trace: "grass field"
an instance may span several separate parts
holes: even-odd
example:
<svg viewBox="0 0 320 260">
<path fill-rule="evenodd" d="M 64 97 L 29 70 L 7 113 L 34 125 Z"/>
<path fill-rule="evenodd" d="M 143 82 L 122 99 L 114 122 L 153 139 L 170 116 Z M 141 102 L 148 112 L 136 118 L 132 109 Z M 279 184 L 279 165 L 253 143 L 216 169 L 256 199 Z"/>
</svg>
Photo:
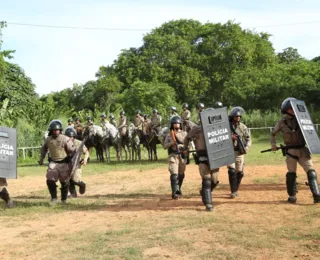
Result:
<svg viewBox="0 0 320 260">
<path fill-rule="evenodd" d="M 320 259 L 320 205 L 314 205 L 309 189 L 304 183 L 307 178 L 300 167 L 298 171 L 298 201 L 296 205 L 288 204 L 285 183 L 285 174 L 286 170 L 281 152 L 263 154 L 259 151 L 270 147 L 267 143 L 255 143 L 246 158 L 245 176 L 240 189 L 240 198 L 230 200 L 226 166 L 220 169 L 220 183 L 213 194 L 214 212 L 205 212 L 199 193 L 201 180 L 196 166 L 192 162 L 187 168 L 185 181 L 183 187 L 183 199 L 171 201 L 169 178 L 164 150 L 159 149 L 159 162 L 126 162 L 98 163 L 93 160 L 83 169 L 84 179 L 88 183 L 87 193 L 76 199 L 70 199 L 67 205 L 58 204 L 52 207 L 49 202 L 49 194 L 45 185 L 45 167 L 36 165 L 34 160 L 26 163 L 18 168 L 19 180 L 9 180 L 9 190 L 15 203 L 15 208 L 9 209 L 0 208 L 1 237 L 0 252 L 0 259 L 294 259 Z M 315 169 L 320 172 L 319 156 L 314 156 Z"/>
</svg>

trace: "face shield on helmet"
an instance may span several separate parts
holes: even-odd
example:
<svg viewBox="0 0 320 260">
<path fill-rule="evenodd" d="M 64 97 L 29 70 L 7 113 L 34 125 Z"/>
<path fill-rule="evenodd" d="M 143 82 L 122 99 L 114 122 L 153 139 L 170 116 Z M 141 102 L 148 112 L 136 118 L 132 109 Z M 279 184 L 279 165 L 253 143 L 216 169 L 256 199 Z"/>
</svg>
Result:
<svg viewBox="0 0 320 260">
<path fill-rule="evenodd" d="M 288 114 L 287 112 L 288 108 L 292 108 L 291 103 L 290 101 L 292 100 L 296 100 L 296 98 L 288 97 L 290 98 L 286 98 L 282 103 L 281 106 L 281 110 L 282 114 Z"/>
<path fill-rule="evenodd" d="M 229 118 L 232 119 L 234 117 L 240 116 L 241 117 L 244 113 L 245 115 L 245 110 L 241 107 L 239 106 L 237 106 L 231 109 L 233 110 L 230 111 Z"/>
</svg>

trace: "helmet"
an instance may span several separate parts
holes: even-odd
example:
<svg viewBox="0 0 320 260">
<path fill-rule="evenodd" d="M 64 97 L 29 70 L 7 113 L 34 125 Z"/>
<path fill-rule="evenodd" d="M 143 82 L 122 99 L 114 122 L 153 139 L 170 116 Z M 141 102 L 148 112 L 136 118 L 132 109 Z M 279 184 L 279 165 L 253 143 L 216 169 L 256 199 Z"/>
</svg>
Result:
<svg viewBox="0 0 320 260">
<path fill-rule="evenodd" d="M 199 103 L 198 106 L 199 110 L 201 107 L 203 109 L 205 107 L 203 103 Z"/>
<path fill-rule="evenodd" d="M 93 117 L 89 116 L 87 118 L 88 122 L 90 120 L 92 120 L 92 118 Z"/>
<path fill-rule="evenodd" d="M 153 113 L 158 113 L 158 111 L 155 107 L 153 110 Z"/>
<path fill-rule="evenodd" d="M 75 137 L 77 135 L 76 131 L 73 127 L 69 127 L 65 129 L 65 135 L 67 135 L 69 137 Z"/>
<path fill-rule="evenodd" d="M 70 119 L 68 119 L 68 124 L 69 122 L 73 122 L 73 121 L 70 117 Z"/>
<path fill-rule="evenodd" d="M 141 114 L 141 110 L 136 110 L 136 114 Z"/>
<path fill-rule="evenodd" d="M 238 106 L 235 107 L 230 111 L 229 118 L 232 118 L 236 116 L 240 116 L 241 117 L 245 112 L 245 111 L 242 107 Z"/>
<path fill-rule="evenodd" d="M 50 125 L 49 126 L 48 131 L 59 130 L 63 131 L 61 130 L 63 130 L 61 122 L 57 121 L 51 121 Z"/>
<path fill-rule="evenodd" d="M 106 114 L 104 113 L 102 113 L 100 117 L 105 118 L 106 118 Z"/>
<path fill-rule="evenodd" d="M 183 108 L 188 108 L 188 104 L 186 103 L 184 103 L 182 107 Z"/>
<path fill-rule="evenodd" d="M 120 116 L 125 115 L 125 113 L 126 112 L 122 111 L 120 112 Z"/>
<path fill-rule="evenodd" d="M 110 119 L 114 119 L 114 115 L 112 114 L 110 114 L 109 117 Z"/>
<path fill-rule="evenodd" d="M 148 114 L 144 114 L 144 118 L 147 118 L 149 115 Z"/>
<path fill-rule="evenodd" d="M 287 109 L 290 108 L 291 108 L 291 102 L 289 101 L 294 100 L 296 100 L 296 98 L 288 97 L 290 98 L 287 98 L 282 102 L 281 107 L 281 111 L 284 115 L 285 114 L 287 113 Z"/>
<path fill-rule="evenodd" d="M 174 106 L 172 106 L 171 109 L 172 110 L 176 112 L 177 112 L 177 108 Z"/>
<path fill-rule="evenodd" d="M 176 124 L 181 124 L 181 117 L 179 116 L 173 116 L 170 120 L 171 125 Z"/>
<path fill-rule="evenodd" d="M 80 118 L 78 117 L 76 117 L 75 121 L 80 121 Z"/>
<path fill-rule="evenodd" d="M 218 101 L 216 103 L 215 101 L 214 107 L 217 108 L 222 108 L 223 106 L 222 102 Z"/>
</svg>

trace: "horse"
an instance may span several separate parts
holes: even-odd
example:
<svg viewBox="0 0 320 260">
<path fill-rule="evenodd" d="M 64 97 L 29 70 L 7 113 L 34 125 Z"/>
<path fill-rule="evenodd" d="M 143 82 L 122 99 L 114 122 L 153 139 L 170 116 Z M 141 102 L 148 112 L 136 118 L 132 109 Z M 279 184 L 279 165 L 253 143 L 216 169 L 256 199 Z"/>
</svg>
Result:
<svg viewBox="0 0 320 260">
<path fill-rule="evenodd" d="M 161 144 L 163 147 L 166 136 L 169 134 L 169 129 L 168 127 L 164 127 L 163 129 L 162 127 L 158 134 L 153 130 L 150 131 L 150 134 L 147 139 L 147 145 L 146 147 L 148 151 L 148 154 L 149 160 L 158 160 L 157 151 L 157 144 Z"/>
<path fill-rule="evenodd" d="M 102 127 L 95 125 L 90 125 L 92 126 L 88 126 L 83 133 L 83 138 L 87 137 L 86 141 L 85 139 L 85 144 L 89 151 L 91 151 L 92 147 L 94 147 L 96 151 L 97 161 L 104 161 L 104 157 L 103 152 L 104 151 L 103 146 L 103 139 L 105 134 L 104 133 Z"/>
<path fill-rule="evenodd" d="M 122 159 L 122 148 L 125 152 L 125 156 L 126 160 L 131 160 L 132 158 L 131 152 L 132 144 L 132 137 L 134 130 L 135 127 L 133 123 L 130 123 L 127 128 L 127 131 L 125 136 L 121 136 L 119 132 L 119 134 L 121 151 L 121 161 Z"/>
<path fill-rule="evenodd" d="M 107 161 L 108 162 L 110 162 L 110 147 L 112 146 L 115 148 L 116 152 L 117 160 L 120 161 L 121 157 L 121 145 L 120 141 L 119 132 L 117 128 L 113 125 L 109 123 L 106 123 L 105 126 L 104 130 L 103 128 L 105 134 L 102 142 L 103 144 L 103 149 L 104 149 Z"/>
</svg>

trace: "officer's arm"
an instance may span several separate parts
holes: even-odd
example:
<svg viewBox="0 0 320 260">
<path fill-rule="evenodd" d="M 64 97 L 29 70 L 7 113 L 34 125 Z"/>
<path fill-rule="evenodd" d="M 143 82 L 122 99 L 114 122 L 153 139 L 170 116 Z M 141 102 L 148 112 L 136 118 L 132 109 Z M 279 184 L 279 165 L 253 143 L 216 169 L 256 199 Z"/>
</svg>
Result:
<svg viewBox="0 0 320 260">
<path fill-rule="evenodd" d="M 191 112 L 189 111 L 188 110 L 186 118 L 189 119 L 190 119 L 191 115 Z"/>
<path fill-rule="evenodd" d="M 89 156 L 89 152 L 86 146 L 84 145 L 83 144 L 83 148 L 84 160 L 83 158 L 84 164 L 86 164 L 90 155 Z"/>
<path fill-rule="evenodd" d="M 196 127 L 192 128 L 186 136 L 184 140 L 184 149 L 186 149 L 187 150 L 189 146 L 189 142 L 193 140 L 195 136 L 195 132 L 196 128 L 194 128 Z"/>
<path fill-rule="evenodd" d="M 164 149 L 168 149 L 172 144 L 172 139 L 170 135 L 167 135 L 165 141 L 164 142 L 164 146 L 163 144 Z"/>
<path fill-rule="evenodd" d="M 272 132 L 271 131 L 270 140 L 271 146 L 275 147 L 276 145 L 276 135 L 280 132 L 282 127 L 281 126 L 281 121 L 279 121 L 275 126 Z"/>
<path fill-rule="evenodd" d="M 244 129 L 244 133 L 245 137 L 244 135 L 246 142 L 246 148 L 248 149 L 250 148 L 252 144 L 252 140 L 250 134 L 250 133 L 247 127 L 245 125 Z"/>
<path fill-rule="evenodd" d="M 40 157 L 39 164 L 43 164 L 43 161 L 46 156 L 48 149 L 48 140 L 49 136 L 45 141 L 42 147 Z"/>
<path fill-rule="evenodd" d="M 68 155 L 74 155 L 75 152 L 77 148 L 76 147 L 70 138 L 66 138 L 65 141 L 64 146 L 65 150 Z"/>
</svg>

